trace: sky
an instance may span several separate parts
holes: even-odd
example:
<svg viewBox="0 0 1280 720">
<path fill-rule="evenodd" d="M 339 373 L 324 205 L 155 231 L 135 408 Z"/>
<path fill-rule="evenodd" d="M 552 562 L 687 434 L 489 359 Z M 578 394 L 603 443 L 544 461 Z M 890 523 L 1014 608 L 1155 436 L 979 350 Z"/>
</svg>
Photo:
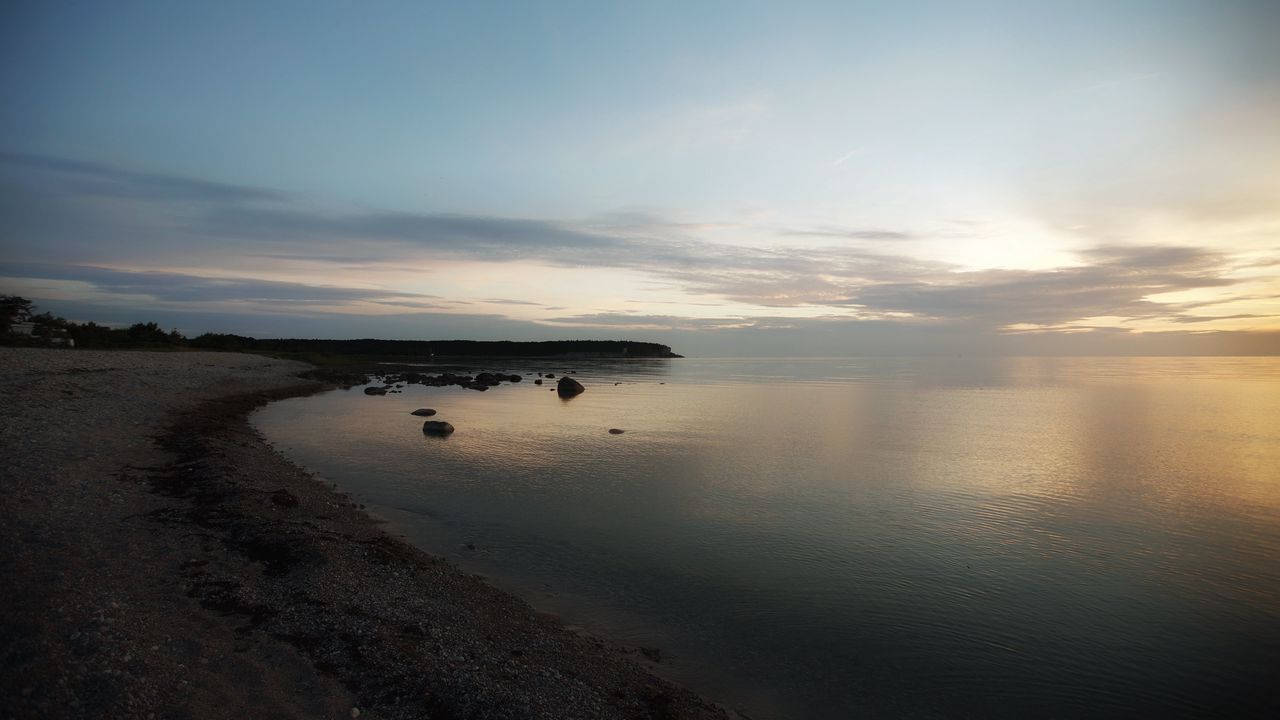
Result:
<svg viewBox="0 0 1280 720">
<path fill-rule="evenodd" d="M 1280 1 L 844 2 L 91 2 L 5 2 L 0 10 L 0 288 L 70 319 L 123 324 L 152 319 L 191 335 L 214 330 L 255 336 L 510 339 L 612 338 L 657 341 L 700 355 L 995 354 L 1280 354 Z"/>
</svg>

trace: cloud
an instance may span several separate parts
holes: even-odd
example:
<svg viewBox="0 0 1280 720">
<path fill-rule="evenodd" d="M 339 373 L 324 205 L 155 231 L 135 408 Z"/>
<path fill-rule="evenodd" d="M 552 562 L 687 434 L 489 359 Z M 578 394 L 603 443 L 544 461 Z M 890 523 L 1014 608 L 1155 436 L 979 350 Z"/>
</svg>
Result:
<svg viewBox="0 0 1280 720">
<path fill-rule="evenodd" d="M 1038 271 L 997 270 L 954 274 L 921 281 L 877 284 L 857 289 L 842 303 L 883 311 L 905 313 L 921 317 L 984 323 L 996 327 L 1020 323 L 1052 325 L 1090 317 L 1111 316 L 1142 318 L 1177 315 L 1178 307 L 1146 300 L 1147 296 L 1187 289 L 1230 286 L 1237 281 L 1222 276 L 1228 260 L 1220 253 L 1194 248 L 1105 246 L 1086 251 L 1085 258 L 1094 262 L 1080 267 Z"/>
<path fill-rule="evenodd" d="M 202 303 L 232 301 L 250 303 L 336 304 L 364 301 L 400 304 L 418 302 L 422 299 L 436 299 L 438 296 L 361 288 L 339 287 L 264 280 L 211 278 L 179 273 L 130 271 L 90 266 L 0 262 L 0 276 L 18 278 L 35 278 L 86 283 L 98 292 L 121 295 L 143 295 L 158 302 L 181 303 Z"/>
<path fill-rule="evenodd" d="M 464 301 L 427 302 L 404 299 L 387 300 L 373 299 L 366 299 L 367 302 L 374 304 L 419 310 L 450 310 L 457 306 L 470 304 Z"/>
<path fill-rule="evenodd" d="M 578 230 L 552 221 L 457 214 L 358 210 L 334 211 L 313 208 L 275 191 L 178 177 L 134 172 L 98 164 L 11 153 L 0 153 L 1 202 L 0 233 L 11 257 L 32 262 L 64 259 L 68 249 L 77 260 L 134 262 L 205 254 L 224 258 L 229 251 L 266 258 L 320 260 L 338 263 L 363 263 L 392 260 L 411 251 L 427 251 L 446 256 L 501 261 L 534 258 L 549 252 L 566 261 L 575 253 L 601 254 L 626 243 L 623 238 Z"/>
<path fill-rule="evenodd" d="M 709 318 L 695 318 L 672 315 L 654 315 L 602 312 L 555 317 L 541 321 L 549 324 L 599 328 L 615 328 L 619 329 L 634 328 L 669 330 L 714 330 L 730 328 L 739 328 L 754 324 L 754 321 L 739 317 Z"/>
<path fill-rule="evenodd" d="M 664 223 L 654 214 L 629 213 L 614 225 L 456 214 L 317 209 L 273 191 L 115 169 L 104 165 L 9 153 L 0 155 L 5 182 L 0 227 L 9 276 L 84 281 L 105 294 L 140 295 L 171 303 L 227 302 L 276 303 L 298 306 L 375 304 L 426 310 L 460 304 L 414 293 L 294 282 L 219 279 L 171 273 L 118 271 L 100 265 L 209 264 L 225 275 L 236 271 L 228 263 L 304 260 L 350 265 L 394 265 L 442 258 L 480 262 L 532 261 L 551 266 L 617 268 L 653 276 L 690 295 L 762 307 L 796 307 L 910 325 L 946 322 L 993 330 L 1019 325 L 1053 327 L 1103 316 L 1188 323 L 1208 322 L 1190 310 L 1257 296 L 1257 287 L 1246 291 L 1236 274 L 1247 262 L 1224 252 L 1172 244 L 1152 245 L 1100 244 L 1079 253 L 1077 266 L 1040 270 L 989 270 L 965 273 L 952 265 L 855 243 L 808 247 L 796 238 L 844 238 L 876 242 L 914 239 L 909 233 L 881 228 L 824 228 L 784 231 L 775 246 L 746 246 L 700 240 L 692 223 Z M 714 322 L 673 316 L 649 316 L 643 323 L 632 316 L 565 315 L 555 322 L 662 327 L 710 327 Z M 1149 299 L 1160 294 L 1207 288 L 1229 289 L 1210 305 L 1162 303 Z M 538 305 L 527 298 L 491 298 L 482 302 L 510 305 Z M 720 318 L 716 327 L 741 326 L 742 318 Z M 1247 308 L 1229 308 L 1235 319 L 1247 319 Z M 1270 255 L 1247 261 L 1259 266 L 1275 260 Z"/>
<path fill-rule="evenodd" d="M 67 190 L 87 195 L 154 200 L 177 200 L 210 203 L 249 202 L 279 202 L 287 200 L 287 195 L 275 191 L 178 176 L 135 172 L 103 164 L 22 153 L 0 152 L 0 166 L 18 172 L 25 182 L 52 182 Z"/>
<path fill-rule="evenodd" d="M 832 162 L 830 163 L 830 167 L 835 168 L 843 165 L 852 158 L 860 155 L 865 152 L 865 148 L 859 147 L 848 151 Z"/>
<path fill-rule="evenodd" d="M 485 259 L 506 260 L 530 257 L 541 251 L 595 250 L 616 248 L 622 241 L 617 238 L 577 231 L 549 221 L 448 214 L 429 214 L 397 212 L 320 213 L 293 207 L 263 207 L 236 205 L 221 208 L 198 220 L 197 230 L 226 237 L 263 239 L 291 242 L 298 238 L 307 238 L 308 242 L 386 241 L 411 247 Z"/>
<path fill-rule="evenodd" d="M 895 241 L 915 239 L 914 235 L 904 232 L 885 229 L 871 228 L 856 228 L 852 229 L 838 228 L 819 228 L 803 230 L 789 230 L 784 232 L 785 235 L 801 237 L 819 237 L 881 241 Z"/>
<path fill-rule="evenodd" d="M 1221 316 L 1193 316 L 1183 315 L 1170 318 L 1172 322 L 1189 324 L 1237 319 L 1262 319 L 1280 317 L 1276 315 L 1266 315 L 1241 313 L 1237 314 Z"/>
<path fill-rule="evenodd" d="M 517 305 L 530 306 L 545 307 L 544 303 L 511 299 L 493 298 L 481 300 L 478 302 L 494 304 Z"/>
</svg>

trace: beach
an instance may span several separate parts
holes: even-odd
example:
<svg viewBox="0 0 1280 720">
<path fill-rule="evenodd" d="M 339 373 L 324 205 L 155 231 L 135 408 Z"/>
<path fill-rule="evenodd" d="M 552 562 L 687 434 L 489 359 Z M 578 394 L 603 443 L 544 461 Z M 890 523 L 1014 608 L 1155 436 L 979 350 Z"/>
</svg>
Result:
<svg viewBox="0 0 1280 720">
<path fill-rule="evenodd" d="M 67 717 L 704 718 L 726 717 L 722 710 L 655 676 L 637 656 L 564 626 L 485 582 L 390 535 L 357 504 L 282 458 L 244 421 L 248 411 L 272 400 L 316 392 L 322 385 L 297 378 L 303 364 L 235 353 L 82 351 L 0 348 L 0 381 L 5 398 L 0 416 L 4 471 L 0 492 L 0 572 L 7 582 L 0 619 L 2 715 L 16 718 Z"/>
</svg>

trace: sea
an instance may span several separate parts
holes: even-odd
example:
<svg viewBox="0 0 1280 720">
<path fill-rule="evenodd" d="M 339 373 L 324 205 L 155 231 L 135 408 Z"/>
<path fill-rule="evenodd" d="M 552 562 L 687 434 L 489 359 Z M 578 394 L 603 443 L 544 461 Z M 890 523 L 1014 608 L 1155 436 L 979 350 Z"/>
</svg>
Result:
<svg viewBox="0 0 1280 720">
<path fill-rule="evenodd" d="M 524 381 L 487 390 L 409 385 L 400 393 L 369 397 L 358 387 L 272 403 L 252 416 L 253 424 L 287 457 L 366 504 L 397 534 L 562 618 L 572 628 L 607 639 L 664 675 L 754 720 L 789 718 L 1134 718 L 1280 717 L 1280 358 L 934 358 L 507 360 L 472 367 L 520 374 Z M 425 436 L 411 411 L 426 406 L 457 429 L 448 437 Z M 571 375 L 587 390 L 566 401 L 534 375 Z"/>
</svg>

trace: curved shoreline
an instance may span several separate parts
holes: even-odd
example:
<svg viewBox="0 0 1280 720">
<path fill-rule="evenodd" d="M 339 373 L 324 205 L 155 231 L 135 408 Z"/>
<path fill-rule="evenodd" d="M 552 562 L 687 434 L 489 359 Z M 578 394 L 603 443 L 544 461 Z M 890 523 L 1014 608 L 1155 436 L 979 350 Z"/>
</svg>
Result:
<svg viewBox="0 0 1280 720">
<path fill-rule="evenodd" d="M 52 463 L 9 463 L 0 512 L 8 552 L 0 562 L 18 586 L 0 626 L 7 646 L 0 690 L 17 701 L 5 709 L 17 717 L 228 717 L 247 711 L 255 716 L 436 718 L 724 718 L 726 712 L 652 674 L 601 640 L 571 633 L 524 602 L 386 533 L 347 496 L 330 489 L 274 451 L 246 422 L 249 411 L 272 400 L 315 392 L 325 386 L 293 377 L 304 366 L 248 356 L 189 353 L 161 356 L 168 372 L 205 362 L 228 364 L 188 398 L 136 403 L 133 425 L 157 440 L 120 449 L 120 431 L 97 450 L 89 466 L 61 455 Z M 48 407 L 20 403 L 4 413 L 6 458 L 22 453 L 22 427 L 39 437 L 41 421 L 76 420 L 76 410 L 53 396 Z M 71 353 L 55 359 L 79 363 L 62 369 L 36 362 L 25 373 L 55 387 L 98 372 L 129 377 L 145 370 L 110 368 L 117 353 Z M 71 393 L 93 406 L 119 399 L 83 383 Z M 143 353 L 128 358 L 144 366 L 156 355 Z M 173 392 L 172 383 L 155 382 L 153 392 Z M 77 445 L 74 433 L 50 447 Z M 74 496 L 73 507 L 56 511 L 63 498 Z M 14 365 L 13 351 L 5 351 L 6 371 Z M 234 362 L 244 362 L 252 372 L 238 372 Z"/>
</svg>

